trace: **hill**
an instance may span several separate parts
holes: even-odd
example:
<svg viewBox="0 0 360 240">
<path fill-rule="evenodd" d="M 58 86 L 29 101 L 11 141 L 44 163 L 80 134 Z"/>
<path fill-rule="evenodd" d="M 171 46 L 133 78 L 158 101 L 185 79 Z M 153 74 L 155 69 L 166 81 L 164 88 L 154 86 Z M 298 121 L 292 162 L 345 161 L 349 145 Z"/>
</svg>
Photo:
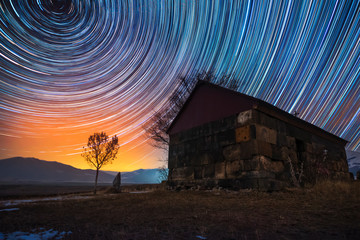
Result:
<svg viewBox="0 0 360 240">
<path fill-rule="evenodd" d="M 68 165 L 57 162 L 53 162 L 41 160 L 34 158 L 30 158 L 14 157 L 16 158 L 11 158 L 0 160 L 0 181 L 3 182 L 82 182 L 86 183 L 89 182 L 94 183 L 95 170 L 86 170 L 78 169 Z M 123 184 L 151 184 L 159 182 L 159 174 L 157 169 L 141 169 L 131 172 L 123 172 L 121 175 Z M 114 176 L 119 172 L 109 171 L 99 171 L 99 183 L 112 183 Z"/>
<path fill-rule="evenodd" d="M 132 183 L 136 184 L 145 183 L 159 183 L 159 174 L 158 169 L 141 169 L 131 172 L 124 172 L 122 175 L 122 182 L 125 183 Z"/>
<path fill-rule="evenodd" d="M 74 167 L 57 162 L 53 162 L 41 160 L 34 158 L 29 158 L 16 157 L 0 160 L 0 181 L 7 182 L 22 182 L 26 181 L 43 182 L 94 182 L 95 170 L 83 170 L 75 168 Z M 113 176 L 104 172 L 100 172 L 98 182 L 101 183 L 109 183 L 113 181 Z"/>
<path fill-rule="evenodd" d="M 128 172 L 121 172 L 121 177 L 122 183 L 127 184 L 154 184 L 159 183 L 160 175 L 158 169 L 139 169 L 134 171 Z M 118 172 L 112 171 L 103 171 L 114 176 L 116 176 Z"/>
</svg>

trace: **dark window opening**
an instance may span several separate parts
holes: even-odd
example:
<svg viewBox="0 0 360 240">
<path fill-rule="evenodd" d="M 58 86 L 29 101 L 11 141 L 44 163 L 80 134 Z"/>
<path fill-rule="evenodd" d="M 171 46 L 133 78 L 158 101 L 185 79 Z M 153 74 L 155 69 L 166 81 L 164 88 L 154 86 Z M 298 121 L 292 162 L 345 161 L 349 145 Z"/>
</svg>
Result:
<svg viewBox="0 0 360 240">
<path fill-rule="evenodd" d="M 296 139 L 296 150 L 299 163 L 303 162 L 304 160 L 302 156 L 305 151 L 305 146 L 304 142 L 298 139 Z"/>
</svg>

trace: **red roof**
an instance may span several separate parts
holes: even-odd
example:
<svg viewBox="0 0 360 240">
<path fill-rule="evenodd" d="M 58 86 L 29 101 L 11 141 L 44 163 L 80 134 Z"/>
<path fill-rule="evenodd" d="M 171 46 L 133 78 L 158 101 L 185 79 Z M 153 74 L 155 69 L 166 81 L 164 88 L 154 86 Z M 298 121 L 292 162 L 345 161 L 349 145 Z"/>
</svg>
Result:
<svg viewBox="0 0 360 240">
<path fill-rule="evenodd" d="M 259 100 L 250 96 L 234 91 L 203 81 L 199 81 L 195 88 L 178 114 L 172 123 L 167 132 L 171 134 L 177 133 L 203 124 L 209 122 L 219 120 L 237 113 L 251 109 L 255 103 L 259 101 Z"/>
</svg>

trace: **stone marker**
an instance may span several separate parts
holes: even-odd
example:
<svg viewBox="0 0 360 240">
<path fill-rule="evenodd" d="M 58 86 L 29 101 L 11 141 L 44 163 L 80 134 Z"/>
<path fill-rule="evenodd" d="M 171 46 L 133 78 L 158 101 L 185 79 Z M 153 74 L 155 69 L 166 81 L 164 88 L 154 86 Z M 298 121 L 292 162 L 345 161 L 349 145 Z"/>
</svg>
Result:
<svg viewBox="0 0 360 240">
<path fill-rule="evenodd" d="M 116 176 L 114 180 L 113 181 L 113 187 L 118 191 L 122 190 L 121 189 L 121 172 L 119 172 Z"/>
</svg>

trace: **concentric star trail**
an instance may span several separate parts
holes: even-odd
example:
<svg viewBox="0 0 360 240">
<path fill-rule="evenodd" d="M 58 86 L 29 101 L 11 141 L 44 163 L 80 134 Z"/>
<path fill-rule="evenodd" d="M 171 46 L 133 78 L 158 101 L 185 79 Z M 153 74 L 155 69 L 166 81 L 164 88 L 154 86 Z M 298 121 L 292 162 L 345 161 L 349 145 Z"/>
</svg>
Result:
<svg viewBox="0 0 360 240">
<path fill-rule="evenodd" d="M 24 155 L 59 161 L 79 167 L 86 168 L 79 153 L 88 136 L 95 131 L 106 131 L 109 135 L 117 134 L 122 142 L 119 165 L 110 166 L 114 169 L 147 168 L 156 166 L 158 153 L 149 147 L 143 134 L 142 125 L 147 122 L 153 112 L 161 107 L 177 85 L 180 76 L 189 76 L 199 72 L 211 71 L 216 75 L 229 75 L 238 81 L 238 91 L 264 100 L 288 112 L 300 112 L 299 117 L 349 141 L 347 149 L 360 151 L 360 1 L 354 1 L 175 1 L 69 0 L 2 0 L 0 4 L 0 50 L 1 122 L 0 131 L 1 151 L 0 158 Z"/>
</svg>

